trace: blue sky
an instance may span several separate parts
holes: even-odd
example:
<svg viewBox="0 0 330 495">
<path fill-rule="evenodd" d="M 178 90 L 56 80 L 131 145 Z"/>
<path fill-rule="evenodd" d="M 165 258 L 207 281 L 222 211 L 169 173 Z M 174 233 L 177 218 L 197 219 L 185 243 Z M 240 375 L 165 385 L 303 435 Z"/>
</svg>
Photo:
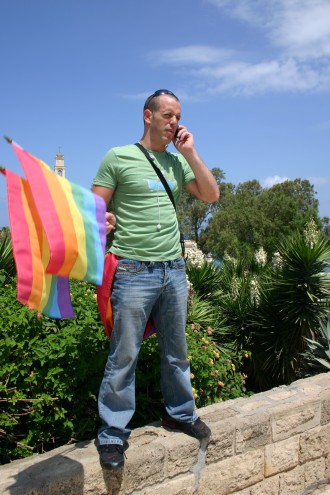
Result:
<svg viewBox="0 0 330 495">
<path fill-rule="evenodd" d="M 1 49 L 0 70 L 0 133 L 8 135 L 24 148 L 53 167 L 59 146 L 64 155 L 68 179 L 89 188 L 103 155 L 110 147 L 135 142 L 142 136 L 142 106 L 147 96 L 159 88 L 169 88 L 179 96 L 182 106 L 182 121 L 194 135 L 196 147 L 209 168 L 220 167 L 224 172 L 226 181 L 236 184 L 257 178 L 265 188 L 286 179 L 307 178 L 314 185 L 320 204 L 320 216 L 330 216 L 330 63 L 330 0 L 168 0 L 164 3 L 153 0 L 9 0 L 1 3 L 0 32 Z M 10 146 L 0 138 L 0 164 L 22 175 L 19 164 Z M 8 225 L 5 180 L 0 177 L 0 226 Z"/>
</svg>

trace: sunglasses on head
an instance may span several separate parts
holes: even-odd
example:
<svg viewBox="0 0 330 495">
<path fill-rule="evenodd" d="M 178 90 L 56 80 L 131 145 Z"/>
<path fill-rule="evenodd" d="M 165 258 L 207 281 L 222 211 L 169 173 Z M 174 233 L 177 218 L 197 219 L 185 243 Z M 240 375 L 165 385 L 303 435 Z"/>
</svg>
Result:
<svg viewBox="0 0 330 495">
<path fill-rule="evenodd" d="M 173 97 L 178 101 L 179 101 L 178 97 L 172 92 L 168 90 L 164 89 L 162 89 L 155 91 L 153 94 L 148 97 L 146 101 L 144 106 L 144 110 L 149 107 L 150 103 L 151 102 L 153 98 L 163 95 L 169 95 Z"/>
<path fill-rule="evenodd" d="M 151 98 L 156 97 L 162 95 L 170 95 L 176 98 L 177 98 L 175 94 L 172 92 L 168 90 L 164 89 L 161 89 L 156 91 L 149 97 Z"/>
</svg>

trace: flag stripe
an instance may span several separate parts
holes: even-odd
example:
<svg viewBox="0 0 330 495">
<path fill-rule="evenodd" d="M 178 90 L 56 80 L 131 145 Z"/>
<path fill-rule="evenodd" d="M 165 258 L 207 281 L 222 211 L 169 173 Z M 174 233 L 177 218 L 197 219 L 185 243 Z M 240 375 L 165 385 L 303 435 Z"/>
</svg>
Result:
<svg viewBox="0 0 330 495">
<path fill-rule="evenodd" d="M 88 262 L 86 277 L 89 280 L 93 283 L 98 284 L 102 283 L 102 279 L 101 277 L 103 270 L 103 266 L 98 265 L 100 260 L 103 265 L 103 256 L 101 261 L 96 253 L 104 251 L 101 244 L 100 237 L 99 227 L 97 223 L 96 210 L 96 204 L 95 197 L 89 191 L 85 191 L 81 188 L 76 186 L 73 183 L 72 187 L 72 191 L 74 199 L 80 210 L 84 210 L 89 213 L 83 216 L 86 243 L 85 245 Z M 104 216 L 103 217 L 103 223 L 105 223 Z"/>
<path fill-rule="evenodd" d="M 21 179 L 21 195 L 23 207 L 23 218 L 18 222 L 19 230 L 23 223 L 27 223 L 29 230 L 29 234 L 25 242 L 30 244 L 29 249 L 32 263 L 31 272 L 32 277 L 31 281 L 30 294 L 27 303 L 29 307 L 36 309 L 40 307 L 41 302 L 46 296 L 43 281 L 44 275 L 44 271 L 42 262 L 41 249 L 42 227 L 40 221 L 31 193 L 29 185 L 25 180 Z M 25 273 L 24 271 L 20 280 L 29 279 L 29 272 Z M 26 270 L 31 269 L 26 267 L 21 262 L 22 270 Z M 21 237 L 22 233 L 20 232 L 17 234 Z"/>
<path fill-rule="evenodd" d="M 10 223 L 14 257 L 17 265 L 17 273 L 18 283 L 18 292 L 19 300 L 24 304 L 26 304 L 31 293 L 33 279 L 32 256 L 30 242 L 30 233 L 29 224 L 25 221 L 21 223 L 21 219 L 25 217 L 25 211 L 23 203 L 24 192 L 22 195 L 22 179 L 8 170 L 6 171 L 8 206 L 9 217 Z M 22 260 L 21 264 L 17 264 L 18 259 Z"/>
<path fill-rule="evenodd" d="M 9 215 L 13 248 L 17 270 L 17 299 L 29 307 L 54 318 L 73 318 L 74 314 L 70 298 L 69 279 L 45 274 L 44 266 L 48 264 L 49 252 L 47 243 L 31 192 L 28 182 L 8 170 L 6 172 Z"/>
<path fill-rule="evenodd" d="M 50 250 L 50 260 L 45 272 L 86 280 L 98 284 L 102 283 L 103 263 L 105 248 L 105 203 L 103 199 L 95 195 L 90 191 L 74 184 L 52 172 L 46 164 L 31 155 L 14 143 L 13 147 L 21 163 L 31 187 L 48 241 Z"/>
<path fill-rule="evenodd" d="M 95 249 L 99 252 L 105 253 L 106 245 L 106 234 L 105 215 L 106 207 L 104 199 L 94 193 L 94 197 L 96 206 L 96 218 L 98 226 L 98 235 L 95 235 L 94 240 L 96 245 Z M 97 256 L 98 266 L 97 271 L 98 275 L 96 285 L 102 285 L 104 266 L 104 256 Z"/>
<path fill-rule="evenodd" d="M 66 318 L 74 318 L 74 313 L 71 302 L 70 294 L 70 290 L 69 279 L 65 277 L 57 276 L 57 300 L 61 315 Z"/>
<path fill-rule="evenodd" d="M 49 295 L 48 300 L 46 305 L 43 309 L 43 313 L 44 313 L 54 318 L 60 319 L 61 318 L 74 318 L 74 312 L 71 304 L 70 297 L 69 279 L 65 277 L 55 276 L 50 275 L 46 274 L 45 277 L 49 279 L 48 281 L 49 287 Z"/>
<path fill-rule="evenodd" d="M 17 155 L 21 163 L 32 191 L 38 191 L 38 193 L 34 195 L 37 207 L 41 217 L 46 233 L 50 247 L 50 255 L 49 268 L 56 274 L 64 263 L 65 253 L 65 248 L 62 229 L 59 218 L 54 209 L 51 193 L 48 187 L 41 170 L 39 164 L 34 157 L 12 142 L 13 148 Z M 57 254 L 56 258 L 52 257 L 52 253 L 53 249 Z M 47 228 L 44 223 L 46 217 Z"/>
<path fill-rule="evenodd" d="M 38 169 L 44 178 L 46 185 L 42 195 L 48 198 L 50 193 L 52 201 L 50 208 L 50 214 L 47 219 L 43 219 L 43 223 L 51 248 L 51 256 L 49 265 L 47 268 L 47 273 L 56 273 L 59 275 L 69 276 L 78 256 L 78 245 L 75 227 L 73 221 L 72 213 L 69 205 L 68 196 L 58 179 L 58 176 L 43 166 Z M 59 267 L 56 262 L 56 258 L 52 256 L 53 250 L 57 252 L 57 247 L 55 247 L 57 242 L 59 232 L 62 232 L 61 241 L 61 250 L 63 250 L 63 264 Z M 57 225 L 53 226 L 52 222 L 53 216 L 58 218 L 60 227 Z M 33 189 L 33 183 L 27 173 L 27 177 Z M 40 189 L 40 182 L 35 187 Z M 66 235 L 62 235 L 65 231 Z M 42 207 L 40 202 L 39 207 Z"/>
<path fill-rule="evenodd" d="M 74 219 L 73 227 L 76 237 L 79 241 L 79 256 L 76 258 L 75 263 L 70 269 L 68 275 L 71 277 L 82 280 L 86 277 L 87 269 L 89 263 L 88 254 L 86 248 L 86 241 L 87 233 L 85 227 L 85 222 L 84 218 L 89 216 L 89 212 L 85 211 L 77 202 L 72 190 L 77 189 L 82 191 L 81 187 L 62 179 L 61 181 L 61 185 L 68 201 L 68 206 L 69 204 L 71 218 Z M 70 245 L 69 250 L 73 249 Z"/>
<path fill-rule="evenodd" d="M 106 208 L 104 200 L 86 189 L 72 183 L 54 173 L 47 165 L 12 142 L 12 146 L 26 174 L 27 181 L 8 171 L 7 176 L 8 203 L 11 229 L 13 234 L 13 247 L 17 271 L 17 297 L 23 303 L 53 318 L 70 318 L 74 317 L 70 296 L 69 276 L 101 285 L 103 276 L 105 244 L 105 216 Z"/>
</svg>

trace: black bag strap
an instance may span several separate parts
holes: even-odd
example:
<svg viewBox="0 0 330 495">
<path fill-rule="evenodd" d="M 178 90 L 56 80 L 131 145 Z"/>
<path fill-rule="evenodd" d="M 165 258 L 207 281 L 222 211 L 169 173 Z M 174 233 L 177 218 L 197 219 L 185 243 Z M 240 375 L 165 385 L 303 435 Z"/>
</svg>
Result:
<svg viewBox="0 0 330 495">
<path fill-rule="evenodd" d="M 159 178 L 163 185 L 172 203 L 175 210 L 176 212 L 176 207 L 173 195 L 171 190 L 165 178 L 160 170 L 154 162 L 149 153 L 140 143 L 135 143 L 135 144 L 144 154 L 148 160 L 151 164 Z"/>
<path fill-rule="evenodd" d="M 176 207 L 173 195 L 171 190 L 165 178 L 160 170 L 154 162 L 149 153 L 140 143 L 135 143 L 135 144 L 142 152 L 146 157 L 151 164 L 156 173 L 163 185 L 173 205 L 175 211 L 176 213 Z M 182 250 L 182 255 L 184 259 L 185 257 L 185 246 L 183 233 L 179 232 L 180 236 L 180 242 Z"/>
</svg>

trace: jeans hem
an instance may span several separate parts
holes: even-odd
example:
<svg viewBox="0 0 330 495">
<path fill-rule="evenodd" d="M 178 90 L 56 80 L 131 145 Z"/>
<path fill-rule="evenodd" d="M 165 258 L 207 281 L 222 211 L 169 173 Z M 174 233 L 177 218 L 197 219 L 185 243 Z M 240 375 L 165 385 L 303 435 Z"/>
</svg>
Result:
<svg viewBox="0 0 330 495">
<path fill-rule="evenodd" d="M 123 447 L 124 443 L 122 440 L 114 440 L 114 439 L 110 441 L 98 441 L 98 445 L 100 446 L 105 445 L 122 445 Z"/>
</svg>

